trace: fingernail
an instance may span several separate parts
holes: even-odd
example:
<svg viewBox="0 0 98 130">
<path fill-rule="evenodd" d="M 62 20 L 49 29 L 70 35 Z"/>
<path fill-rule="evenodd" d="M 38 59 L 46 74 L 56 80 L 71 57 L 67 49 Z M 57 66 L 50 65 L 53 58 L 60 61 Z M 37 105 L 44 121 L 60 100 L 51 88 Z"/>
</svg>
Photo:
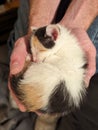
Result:
<svg viewBox="0 0 98 130">
<path fill-rule="evenodd" d="M 15 74 L 19 72 L 19 66 L 18 62 L 15 62 L 11 64 L 10 69 L 11 74 Z"/>
</svg>

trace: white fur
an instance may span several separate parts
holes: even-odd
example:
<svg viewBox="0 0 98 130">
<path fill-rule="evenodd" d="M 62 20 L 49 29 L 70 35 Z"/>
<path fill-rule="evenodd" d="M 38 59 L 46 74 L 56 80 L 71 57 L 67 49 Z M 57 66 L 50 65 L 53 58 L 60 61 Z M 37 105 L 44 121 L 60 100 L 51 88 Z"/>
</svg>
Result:
<svg viewBox="0 0 98 130">
<path fill-rule="evenodd" d="M 65 28 L 58 24 L 56 25 L 49 25 L 51 28 L 55 26 L 59 28 L 60 30 L 57 40 L 55 41 L 56 45 L 51 49 L 49 49 L 40 53 L 40 51 L 37 55 L 39 60 L 39 63 L 32 63 L 32 64 L 26 72 L 24 76 L 24 79 L 21 84 L 29 84 L 33 86 L 34 85 L 37 87 L 42 86 L 44 91 L 43 98 L 44 103 L 45 101 L 45 106 L 48 102 L 48 100 L 50 95 L 55 88 L 54 87 L 62 80 L 64 80 L 66 84 L 67 89 L 69 92 L 73 100 L 75 105 L 78 106 L 81 99 L 81 95 L 80 92 L 83 91 L 82 82 L 84 78 L 85 75 L 83 74 L 85 73 L 83 68 L 81 68 L 85 63 L 86 62 L 84 59 L 84 53 L 79 44 L 78 43 L 77 39 Z M 31 51 L 33 47 L 34 48 L 31 43 Z M 36 84 L 38 85 L 39 83 L 39 86 L 36 86 Z M 48 28 L 47 31 L 48 33 Z M 35 50 L 37 49 L 36 47 Z"/>
<path fill-rule="evenodd" d="M 38 87 L 38 90 L 40 86 L 41 87 L 43 92 L 43 101 L 45 105 L 48 103 L 49 97 L 52 91 L 57 83 L 60 82 L 61 79 L 63 79 L 61 73 L 58 69 L 58 68 L 55 67 L 50 64 L 46 63 L 41 63 L 37 64 L 33 63 L 32 64 L 28 70 L 26 72 L 24 76 L 24 80 L 23 80 L 22 84 L 29 84 L 29 85 L 34 87 Z"/>
</svg>

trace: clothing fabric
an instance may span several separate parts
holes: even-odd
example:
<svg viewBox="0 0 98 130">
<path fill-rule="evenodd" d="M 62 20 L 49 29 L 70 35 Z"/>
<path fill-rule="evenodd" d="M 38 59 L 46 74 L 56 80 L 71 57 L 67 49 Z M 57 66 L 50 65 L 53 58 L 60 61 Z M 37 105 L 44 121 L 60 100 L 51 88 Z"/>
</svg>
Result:
<svg viewBox="0 0 98 130">
<path fill-rule="evenodd" d="M 57 128 L 57 130 L 98 130 L 98 73 L 92 77 L 89 87 L 87 91 L 87 97 L 85 98 L 85 102 L 81 105 L 80 109 L 76 110 L 75 112 L 71 113 L 67 116 L 62 117 L 59 121 Z"/>
<path fill-rule="evenodd" d="M 94 45 L 96 49 L 97 54 L 96 55 L 96 72 L 98 72 L 98 16 L 97 16 L 90 27 L 89 28 L 87 32 Z"/>
<path fill-rule="evenodd" d="M 81 105 L 80 109 L 76 110 L 75 112 L 71 113 L 67 116 L 61 117 L 58 122 L 57 125 L 57 130 L 93 130 L 98 130 L 98 93 L 97 95 L 98 89 L 98 74 L 95 74 L 92 78 L 90 84 L 89 89 L 88 87 L 86 101 Z M 9 55 L 11 54 L 15 41 L 20 37 L 26 35 L 28 26 L 28 22 L 29 6 L 29 1 L 27 0 L 20 0 L 20 7 L 18 11 L 18 18 L 15 24 L 13 31 L 12 31 L 8 40 L 9 51 Z M 97 51 L 96 63 L 97 71 L 95 72 L 98 72 L 98 17 L 96 17 L 96 18 L 90 27 L 87 32 L 90 38 L 93 42 L 95 46 Z M 63 16 L 70 2 L 67 0 L 61 0 L 61 2 L 56 14 L 55 19 L 51 22 L 59 22 L 60 20 Z M 32 120 L 31 117 L 30 118 L 28 113 L 26 114 L 29 116 L 26 116 L 33 121 L 32 122 L 33 128 L 34 126 L 35 120 Z M 23 125 L 20 121 L 19 123 L 21 126 L 21 130 L 24 130 L 24 123 Z M 24 122 L 26 123 L 25 125 L 30 126 L 31 122 L 30 120 L 28 122 Z M 12 130 L 20 130 L 20 129 L 18 129 L 17 124 L 15 128 L 15 129 Z M 35 116 L 34 113 L 31 115 Z M 31 127 L 27 127 L 29 128 Z M 13 129 L 9 129 L 11 130 Z M 29 130 L 31 129 L 27 129 Z"/>
<path fill-rule="evenodd" d="M 9 52 L 9 56 L 10 56 L 13 49 L 14 44 L 15 42 L 18 38 L 23 36 L 27 34 L 28 27 L 28 23 L 29 9 L 29 0 L 25 0 L 24 2 L 24 0 L 20 0 L 20 6 L 17 13 L 17 17 L 18 17 L 15 23 L 13 30 L 12 30 L 8 39 L 8 44 Z"/>
</svg>

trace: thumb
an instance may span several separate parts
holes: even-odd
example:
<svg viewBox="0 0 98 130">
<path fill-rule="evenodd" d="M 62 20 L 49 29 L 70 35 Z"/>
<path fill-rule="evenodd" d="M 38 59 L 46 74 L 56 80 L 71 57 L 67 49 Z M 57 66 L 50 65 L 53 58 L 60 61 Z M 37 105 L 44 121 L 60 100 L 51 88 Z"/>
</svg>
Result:
<svg viewBox="0 0 98 130">
<path fill-rule="evenodd" d="M 27 55 L 27 51 L 26 47 L 25 38 L 21 38 L 17 40 L 15 44 L 15 46 L 12 53 L 10 60 L 10 74 L 15 74 L 19 73 L 22 69 L 24 65 L 26 56 Z"/>
</svg>

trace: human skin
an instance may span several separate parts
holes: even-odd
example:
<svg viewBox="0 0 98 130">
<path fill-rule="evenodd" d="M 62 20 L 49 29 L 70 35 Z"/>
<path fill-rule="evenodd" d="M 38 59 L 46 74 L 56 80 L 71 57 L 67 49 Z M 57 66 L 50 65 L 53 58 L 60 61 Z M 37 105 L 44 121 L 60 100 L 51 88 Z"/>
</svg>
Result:
<svg viewBox="0 0 98 130">
<path fill-rule="evenodd" d="M 96 70 L 96 52 L 95 48 L 93 44 L 89 38 L 86 32 L 89 27 L 95 18 L 98 14 L 98 0 L 93 0 L 93 3 L 92 0 L 72 0 L 72 1 L 66 13 L 60 22 L 60 24 L 61 24 L 66 27 L 72 30 L 72 32 L 78 39 L 81 46 L 85 52 L 87 56 L 88 64 L 88 68 L 87 73 L 85 79 L 85 81 L 88 87 L 89 83 L 89 82 L 91 78 L 94 74 Z"/>
<path fill-rule="evenodd" d="M 90 0 L 72 0 L 72 1 L 66 13 L 60 22 L 62 24 L 65 26 L 67 26 L 69 28 L 80 28 L 86 30 L 87 30 L 95 18 L 98 14 L 98 0 L 92 0 L 94 1 Z"/>
<path fill-rule="evenodd" d="M 96 62 L 95 61 L 96 52 L 95 48 L 92 43 L 87 34 L 86 31 L 89 27 L 96 16 L 97 16 L 98 12 L 98 0 L 93 0 L 93 3 L 92 0 L 72 0 L 71 4 L 70 4 L 68 9 L 62 20 L 61 19 L 60 24 L 70 29 L 72 32 L 77 38 L 81 46 L 84 50 L 87 56 L 88 62 L 88 69 L 85 80 L 86 84 L 89 85 L 89 83 L 90 79 L 95 72 L 96 67 L 95 66 Z M 49 1 L 47 0 L 30 0 L 30 9 L 29 24 L 29 28 L 28 32 L 30 33 L 30 28 L 31 26 L 38 27 L 44 26 L 50 24 L 55 14 L 55 12 L 57 8 L 60 1 L 60 0 Z M 21 71 L 24 65 L 26 57 L 28 54 L 27 49 L 28 39 L 27 37 L 23 37 L 19 39 L 18 39 L 15 44 L 11 57 L 10 62 L 10 75 L 15 74 Z M 26 111 L 25 107 L 24 107 L 16 97 L 12 91 L 11 89 L 11 91 L 13 96 L 21 111 Z M 9 83 L 9 89 L 10 87 L 10 81 Z M 21 54 L 21 58 L 20 56 Z"/>
</svg>

